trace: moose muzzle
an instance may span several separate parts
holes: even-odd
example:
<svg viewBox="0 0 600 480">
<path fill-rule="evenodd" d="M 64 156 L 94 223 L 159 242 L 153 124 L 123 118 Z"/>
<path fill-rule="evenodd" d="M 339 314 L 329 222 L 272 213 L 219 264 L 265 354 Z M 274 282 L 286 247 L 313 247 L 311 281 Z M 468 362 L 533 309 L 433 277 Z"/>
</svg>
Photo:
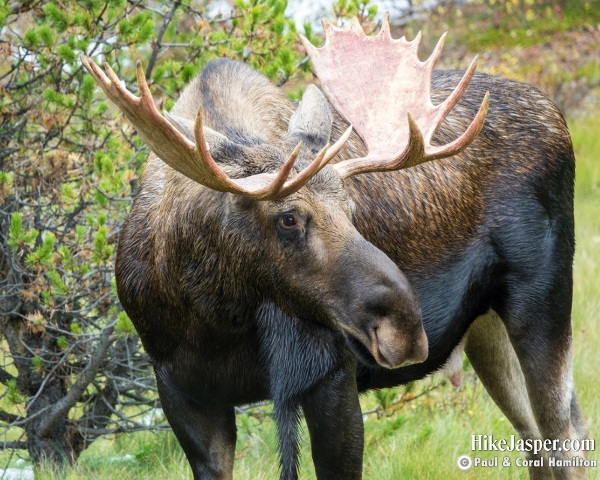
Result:
<svg viewBox="0 0 600 480">
<path fill-rule="evenodd" d="M 395 368 L 425 361 L 428 354 L 428 342 L 422 323 L 420 306 L 415 292 L 407 278 L 385 254 L 363 238 L 355 239 L 343 250 L 347 253 L 339 257 L 335 277 L 343 300 L 346 308 L 338 309 L 344 311 L 339 326 L 344 333 L 349 347 L 358 358 L 366 364 L 377 365 L 387 368 Z"/>
</svg>

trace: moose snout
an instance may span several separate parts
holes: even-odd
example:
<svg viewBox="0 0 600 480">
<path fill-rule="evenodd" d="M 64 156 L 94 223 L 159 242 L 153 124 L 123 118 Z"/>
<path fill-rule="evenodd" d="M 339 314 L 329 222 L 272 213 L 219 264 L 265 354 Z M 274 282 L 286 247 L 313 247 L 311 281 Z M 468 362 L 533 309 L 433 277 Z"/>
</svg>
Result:
<svg viewBox="0 0 600 480">
<path fill-rule="evenodd" d="M 358 358 L 368 364 L 377 365 L 387 368 L 395 368 L 425 361 L 428 355 L 428 340 L 422 324 L 420 305 L 415 291 L 407 278 L 393 262 L 380 249 L 365 241 L 361 246 L 361 254 L 354 258 L 362 260 L 359 265 L 351 261 L 346 264 L 346 269 L 354 272 L 346 278 L 348 306 L 347 318 L 351 320 L 342 327 L 346 334 L 348 345 Z"/>
</svg>

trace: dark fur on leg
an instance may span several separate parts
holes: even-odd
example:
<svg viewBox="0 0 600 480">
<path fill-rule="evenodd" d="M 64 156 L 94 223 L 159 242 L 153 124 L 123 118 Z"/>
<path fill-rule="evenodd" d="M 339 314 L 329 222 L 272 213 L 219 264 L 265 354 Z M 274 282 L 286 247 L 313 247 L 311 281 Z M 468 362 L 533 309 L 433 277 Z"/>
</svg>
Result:
<svg viewBox="0 0 600 480">
<path fill-rule="evenodd" d="M 271 302 L 265 302 L 258 308 L 256 317 L 259 334 L 261 359 L 268 371 L 270 382 L 270 391 L 274 404 L 274 413 L 278 432 L 282 480 L 292 480 L 297 478 L 298 456 L 298 439 L 299 403 L 308 391 L 327 378 L 340 367 L 340 358 L 344 348 L 342 336 L 315 323 L 309 323 L 287 315 Z"/>
</svg>

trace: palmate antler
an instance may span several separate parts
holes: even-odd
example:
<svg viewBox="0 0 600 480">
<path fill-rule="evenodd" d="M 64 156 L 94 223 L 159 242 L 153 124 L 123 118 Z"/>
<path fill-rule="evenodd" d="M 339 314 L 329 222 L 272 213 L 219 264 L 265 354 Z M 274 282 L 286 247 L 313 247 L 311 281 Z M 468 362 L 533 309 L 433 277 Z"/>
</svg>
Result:
<svg viewBox="0 0 600 480">
<path fill-rule="evenodd" d="M 410 43 L 403 38 L 396 40 L 390 36 L 389 16 L 385 15 L 380 33 L 371 37 L 365 35 L 357 19 L 353 19 L 349 29 L 340 29 L 323 20 L 326 37 L 325 46 L 316 49 L 305 37 L 301 38 L 325 93 L 334 106 L 354 128 L 366 144 L 368 153 L 366 157 L 347 160 L 333 165 L 343 178 L 360 173 L 395 170 L 431 160 L 455 155 L 467 147 L 480 132 L 488 109 L 489 92 L 485 96 L 478 112 L 470 125 L 460 137 L 449 144 L 439 147 L 431 145 L 431 138 L 446 116 L 459 101 L 475 71 L 477 57 L 473 60 L 456 88 L 444 102 L 434 107 L 430 97 L 430 86 L 433 69 L 442 49 L 445 33 L 440 39 L 430 58 L 424 62 L 419 61 L 417 54 L 420 34 Z"/>
<path fill-rule="evenodd" d="M 123 86 L 115 73 L 108 64 L 104 65 L 106 74 L 89 58 L 81 57 L 82 63 L 107 95 L 132 123 L 140 136 L 152 151 L 167 164 L 189 178 L 214 190 L 235 193 L 259 200 L 266 200 L 282 198 L 298 190 L 333 158 L 343 146 L 350 136 L 351 128 L 331 147 L 326 146 L 306 168 L 288 181 L 288 178 L 301 149 L 301 143 L 297 146 L 276 175 L 265 173 L 238 179 L 232 179 L 220 168 L 211 155 L 206 139 L 206 133 L 218 136 L 219 134 L 202 125 L 202 110 L 199 111 L 195 123 L 195 144 L 185 137 L 157 110 L 145 78 L 140 60 L 137 64 L 137 78 L 141 97 L 136 97 Z"/>
</svg>

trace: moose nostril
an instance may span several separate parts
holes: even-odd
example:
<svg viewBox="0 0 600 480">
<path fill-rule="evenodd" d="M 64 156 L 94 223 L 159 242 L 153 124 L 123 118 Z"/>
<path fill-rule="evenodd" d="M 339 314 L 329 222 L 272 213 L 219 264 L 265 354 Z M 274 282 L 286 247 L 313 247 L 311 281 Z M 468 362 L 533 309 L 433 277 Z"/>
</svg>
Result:
<svg viewBox="0 0 600 480">
<path fill-rule="evenodd" d="M 366 311 L 370 314 L 377 317 L 383 317 L 387 316 L 390 312 L 389 306 L 383 303 L 379 302 L 367 302 L 365 306 Z"/>
<path fill-rule="evenodd" d="M 383 286 L 371 292 L 370 296 L 364 300 L 364 308 L 367 314 L 369 314 L 375 317 L 386 317 L 391 315 L 394 309 L 394 305 L 397 300 L 396 296 L 387 288 Z"/>
</svg>

